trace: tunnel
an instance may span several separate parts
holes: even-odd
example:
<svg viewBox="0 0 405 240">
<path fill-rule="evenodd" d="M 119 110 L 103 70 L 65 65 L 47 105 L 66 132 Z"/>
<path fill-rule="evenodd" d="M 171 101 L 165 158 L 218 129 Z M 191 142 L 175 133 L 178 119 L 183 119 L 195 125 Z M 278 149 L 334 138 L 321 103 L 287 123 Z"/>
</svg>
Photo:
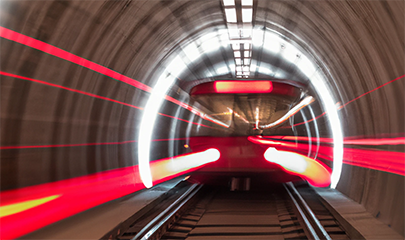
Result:
<svg viewBox="0 0 405 240">
<path fill-rule="evenodd" d="M 1 164 L 0 221 L 4 239 L 22 237 L 79 214 L 139 192 L 147 192 L 172 179 L 186 176 L 200 183 L 226 185 L 236 179 L 252 179 L 252 185 L 263 186 L 275 182 L 302 181 L 340 193 L 365 208 L 368 213 L 404 238 L 405 112 L 405 3 L 401 0 L 357 1 L 241 0 L 130 0 L 115 1 L 93 0 L 79 1 L 57 0 L 15 1 L 3 0 L 0 4 Z M 310 176 L 293 169 L 301 163 L 288 164 L 289 159 L 298 159 L 320 170 Z M 102 229 L 100 237 L 111 229 Z M 325 173 L 323 180 L 316 178 Z"/>
</svg>

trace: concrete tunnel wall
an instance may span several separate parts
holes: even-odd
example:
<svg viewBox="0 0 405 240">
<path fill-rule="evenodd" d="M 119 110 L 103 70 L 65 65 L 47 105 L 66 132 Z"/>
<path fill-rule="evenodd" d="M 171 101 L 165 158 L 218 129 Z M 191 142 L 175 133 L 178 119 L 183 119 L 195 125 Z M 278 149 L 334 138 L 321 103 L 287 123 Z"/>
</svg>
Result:
<svg viewBox="0 0 405 240">
<path fill-rule="evenodd" d="M 225 26 L 225 22 L 220 1 L 2 1 L 0 20 L 1 26 L 45 42 L 107 67 L 152 87 L 172 56 L 180 51 L 177 46 L 183 42 L 191 41 L 198 32 Z M 329 86 L 333 88 L 338 101 L 345 103 L 389 81 L 404 75 L 404 23 L 405 3 L 400 1 L 255 1 L 255 24 L 278 30 L 289 38 L 298 37 L 310 47 L 330 72 Z M 1 146 L 60 144 L 73 144 L 138 140 L 142 110 L 98 99 L 42 84 L 1 75 Z M 100 145 L 81 147 L 6 149 L 1 151 L 1 189 L 6 190 L 60 180 L 137 164 L 137 143 L 115 145 Z M 149 93 L 67 61 L 17 43 L 1 38 L 1 71 L 48 82 L 106 97 L 140 107 L 145 106 Z M 404 236 L 404 176 L 348 165 L 344 165 L 341 181 L 337 189 L 364 206 L 375 216 Z M 404 80 L 400 79 L 351 103 L 339 112 L 345 136 L 356 136 L 403 135 L 405 131 L 404 120 Z M 174 136 L 179 137 L 213 135 L 228 136 L 233 132 L 226 130 L 221 132 L 165 117 L 158 116 L 153 138 L 166 139 Z M 186 152 L 181 143 L 157 142 L 152 145 L 153 150 L 152 159 L 158 159 Z M 170 102 L 165 102 L 160 112 L 210 126 L 214 125 Z M 195 75 L 190 74 L 177 80 L 169 95 L 191 105 L 196 104 L 178 85 L 188 79 L 202 79 L 207 77 L 200 73 Z M 404 145 L 372 146 L 376 149 L 404 152 Z M 304 126 L 299 126 L 297 132 L 304 133 Z M 209 61 L 204 61 L 207 69 L 211 68 Z M 327 136 L 330 132 L 324 131 L 322 135 Z M 190 62 L 188 69 L 194 68 Z M 170 130 L 167 126 L 177 126 Z"/>
</svg>

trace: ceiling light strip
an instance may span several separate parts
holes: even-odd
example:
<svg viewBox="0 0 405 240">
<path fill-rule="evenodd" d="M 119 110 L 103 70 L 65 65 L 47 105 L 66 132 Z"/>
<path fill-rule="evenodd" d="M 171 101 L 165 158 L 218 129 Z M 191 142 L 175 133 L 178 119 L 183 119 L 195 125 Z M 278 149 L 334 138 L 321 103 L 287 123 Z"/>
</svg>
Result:
<svg viewBox="0 0 405 240">
<path fill-rule="evenodd" d="M 252 52 L 252 35 L 253 5 L 253 0 L 243 0 L 237 3 L 241 5 L 236 6 L 235 1 L 233 0 L 223 0 L 223 2 L 228 30 L 229 38 L 232 50 L 233 50 L 235 62 L 235 74 L 237 78 L 249 78 L 250 74 L 250 68 Z M 242 16 L 239 16 L 240 22 L 238 19 L 237 8 L 241 10 Z"/>
</svg>

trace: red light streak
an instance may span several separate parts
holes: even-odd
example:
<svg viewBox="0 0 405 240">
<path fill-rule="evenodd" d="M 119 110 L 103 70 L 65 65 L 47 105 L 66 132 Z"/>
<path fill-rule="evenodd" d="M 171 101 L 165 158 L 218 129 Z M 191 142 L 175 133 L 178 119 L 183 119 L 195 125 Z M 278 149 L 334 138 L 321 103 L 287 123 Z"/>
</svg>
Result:
<svg viewBox="0 0 405 240">
<path fill-rule="evenodd" d="M 353 99 L 338 107 L 339 110 L 343 109 L 345 107 L 349 104 L 372 92 L 373 92 L 391 83 L 401 79 L 405 77 L 405 75 L 403 75 L 401 76 L 396 78 L 386 83 L 371 90 L 365 93 L 364 93 L 357 97 Z M 296 126 L 303 125 L 303 124 L 311 122 L 325 115 L 328 112 L 324 112 L 315 118 L 308 120 L 304 122 L 294 124 L 293 126 Z"/>
<path fill-rule="evenodd" d="M 49 54 L 54 56 L 76 64 L 94 71 L 117 80 L 123 82 L 140 89 L 148 92 L 152 92 L 152 88 L 131 78 L 128 77 L 108 68 L 96 63 L 61 49 L 52 45 L 17 32 L 0 26 L 0 37 L 10 40 L 38 50 Z"/>
<path fill-rule="evenodd" d="M 313 121 L 319 119 L 319 118 L 324 116 L 327 112 L 325 112 L 312 119 L 308 120 L 307 121 L 295 124 L 292 126 L 297 126 L 305 124 Z"/>
<path fill-rule="evenodd" d="M 217 94 L 218 93 L 222 93 L 220 94 L 227 93 L 225 94 L 250 93 L 269 93 L 272 91 L 273 87 L 271 82 L 269 81 L 215 81 L 214 84 L 214 88 Z"/>
<path fill-rule="evenodd" d="M 186 120 L 176 117 L 161 113 L 158 113 L 159 115 L 172 118 L 178 120 L 189 123 L 196 125 L 203 126 L 203 127 L 212 128 L 212 127 L 202 124 L 193 122 Z"/>
<path fill-rule="evenodd" d="M 17 32 L 0 26 L 0 37 L 7 39 L 38 50 L 73 63 L 101 74 L 112 78 L 118 81 L 125 83 L 134 87 L 150 93 L 153 89 L 149 86 L 106 67 L 81 57 L 59 48 L 52 45 Z M 186 109 L 190 111 L 199 116 L 203 116 L 205 114 L 200 111 L 184 103 L 177 100 L 172 97 L 166 95 L 165 99 Z M 218 124 L 218 122 L 212 121 L 212 122 L 224 127 L 230 127 L 223 124 Z M 205 119 L 209 121 L 209 119 Z"/>
<path fill-rule="evenodd" d="M 405 166 L 404 162 L 405 156 L 405 152 L 398 152 L 378 150 L 368 149 L 344 148 L 343 163 L 345 164 L 392 173 L 405 176 Z M 291 151 L 302 154 L 308 154 L 308 143 L 300 143 L 288 142 L 280 140 L 267 140 L 260 138 L 249 136 L 248 140 L 257 144 L 262 144 L 273 147 L 279 150 L 284 150 Z M 326 160 L 333 161 L 333 146 L 320 146 L 318 153 L 319 157 Z"/>
<path fill-rule="evenodd" d="M 347 102 L 338 108 L 341 109 L 343 108 L 352 102 L 357 100 L 362 97 L 366 95 L 383 87 L 389 84 L 398 80 L 400 80 L 400 79 L 405 77 L 405 75 L 403 75 L 401 76 L 396 78 L 386 83 L 371 90 Z"/>
<path fill-rule="evenodd" d="M 349 138 L 345 138 L 344 140 L 344 144 L 347 145 L 371 145 L 375 146 L 382 145 L 401 145 L 405 144 L 405 137 L 382 138 L 360 138 L 356 139 L 356 138 L 351 137 Z M 284 140 L 297 141 L 308 141 L 310 140 L 314 142 L 317 142 L 318 138 L 316 138 L 312 137 L 312 138 L 301 136 L 266 136 L 265 138 Z M 333 143 L 333 139 L 331 138 L 319 138 L 319 142 L 322 143 L 331 144 Z"/>
<path fill-rule="evenodd" d="M 29 81 L 54 87 L 81 94 L 95 98 L 112 102 L 116 103 L 129 107 L 141 110 L 143 110 L 143 108 L 130 104 L 113 99 L 94 94 L 75 89 L 71 88 L 65 87 L 61 85 L 51 83 L 40 80 L 35 79 L 21 76 L 1 71 L 0 70 L 0 75 L 2 75 L 20 79 Z M 189 121 L 176 117 L 169 115 L 161 113 L 158 113 L 159 115 L 167 117 L 185 122 L 205 127 L 212 128 L 208 126 L 203 124 L 202 124 Z"/>
<path fill-rule="evenodd" d="M 0 70 L 0 75 L 8 76 L 11 77 L 25 80 L 54 87 L 58 88 L 77 93 L 81 94 L 95 98 L 104 100 L 116 103 L 127 106 L 133 108 L 143 110 L 143 108 L 130 104 L 126 103 L 116 100 L 98 95 L 79 90 L 71 88 L 65 87 L 61 85 L 51 83 L 35 79 L 21 76 L 1 71 Z"/>
<path fill-rule="evenodd" d="M 32 200 L 44 198 L 57 195 L 57 198 L 34 207 L 0 218 L 1 222 L 1 235 L 2 239 L 14 239 L 50 224 L 68 217 L 88 209 L 135 192 L 144 188 L 144 186 L 139 175 L 138 166 L 132 166 L 70 179 L 28 187 L 8 191 L 0 192 L 1 207 L 7 206 Z M 193 171 L 215 160 L 219 153 L 212 154 L 213 149 L 209 150 L 177 156 L 172 158 L 163 159 L 151 162 L 154 185 L 167 180 Z M 192 160 L 193 165 L 183 166 L 190 162 Z"/>
<path fill-rule="evenodd" d="M 89 143 L 68 144 L 56 144 L 36 145 L 15 146 L 0 146 L 0 150 L 13 149 L 19 149 L 40 148 L 48 148 L 69 147 L 73 147 L 88 146 L 109 145 L 120 145 L 138 142 L 139 141 L 133 140 L 127 140 L 129 141 L 115 142 L 109 142 Z M 167 141 L 174 141 L 187 140 L 190 138 L 174 138 L 172 139 L 153 139 L 152 142 Z"/>
</svg>

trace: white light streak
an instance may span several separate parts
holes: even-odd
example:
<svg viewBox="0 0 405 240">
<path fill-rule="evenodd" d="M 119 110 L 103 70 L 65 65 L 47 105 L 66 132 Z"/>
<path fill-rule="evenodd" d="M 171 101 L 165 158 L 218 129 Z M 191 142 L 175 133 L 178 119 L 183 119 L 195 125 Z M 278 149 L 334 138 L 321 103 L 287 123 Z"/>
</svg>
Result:
<svg viewBox="0 0 405 240">
<path fill-rule="evenodd" d="M 152 138 L 152 134 L 158 112 L 163 102 L 168 91 L 176 79 L 172 75 L 167 76 L 167 72 L 164 72 L 158 80 L 154 87 L 146 105 L 143 114 L 141 122 L 140 129 L 138 145 L 138 154 L 139 170 L 141 179 L 146 188 L 149 188 L 153 186 L 152 179 L 149 162 L 150 160 L 150 145 Z"/>
<path fill-rule="evenodd" d="M 275 163 L 279 165 L 288 170 L 299 173 L 304 173 L 308 166 L 308 164 L 306 160 L 301 156 L 297 154 L 290 152 L 283 151 L 279 151 L 275 148 L 271 147 L 265 151 L 264 156 L 265 159 L 270 162 Z"/>
<path fill-rule="evenodd" d="M 320 97 L 328 115 L 330 123 L 333 139 L 334 144 L 333 159 L 333 168 L 331 176 L 331 188 L 336 188 L 341 176 L 343 161 L 343 137 L 341 125 L 337 110 L 335 104 L 335 102 L 330 91 L 325 84 L 324 78 L 320 74 L 319 72 L 316 72 L 310 79 L 316 91 Z"/>
<path fill-rule="evenodd" d="M 211 148 L 202 152 L 198 152 L 193 154 L 188 155 L 174 158 L 170 163 L 168 167 L 172 172 L 179 172 L 191 169 L 208 163 L 217 161 L 220 157 L 220 153 L 217 149 L 213 148 Z"/>
<path fill-rule="evenodd" d="M 309 79 L 316 71 L 316 69 L 314 65 L 306 56 L 302 55 L 298 63 L 297 62 L 297 66 L 303 74 L 305 74 Z"/>
<path fill-rule="evenodd" d="M 195 61 L 201 54 L 200 53 L 195 43 L 190 43 L 188 46 L 183 49 L 184 52 L 191 62 Z"/>
<path fill-rule="evenodd" d="M 202 43 L 201 46 L 203 50 L 203 52 L 208 53 L 219 49 L 219 42 L 217 38 L 215 38 L 217 37 L 213 38 Z"/>
<path fill-rule="evenodd" d="M 225 67 L 221 67 L 216 70 L 217 73 L 221 75 L 224 74 L 228 73 L 228 69 L 227 66 L 223 66 Z"/>
<path fill-rule="evenodd" d="M 173 75 L 175 77 L 176 77 L 187 67 L 183 61 L 179 56 L 176 56 L 168 66 L 167 69 L 167 71 Z"/>
<path fill-rule="evenodd" d="M 283 116 L 276 121 L 272 123 L 266 125 L 262 125 L 258 127 L 261 129 L 266 129 L 274 127 L 284 122 L 303 108 L 310 104 L 314 101 L 314 98 L 311 96 L 306 96 L 301 102 L 296 105 L 291 109 Z"/>
</svg>

